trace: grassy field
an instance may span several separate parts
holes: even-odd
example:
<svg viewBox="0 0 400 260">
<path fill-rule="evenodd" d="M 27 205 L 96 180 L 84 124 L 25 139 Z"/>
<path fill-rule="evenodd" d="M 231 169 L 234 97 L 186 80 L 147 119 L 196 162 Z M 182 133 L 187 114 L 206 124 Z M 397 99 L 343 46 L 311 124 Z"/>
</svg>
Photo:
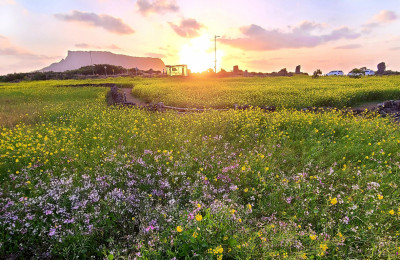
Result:
<svg viewBox="0 0 400 260">
<path fill-rule="evenodd" d="M 235 103 L 239 105 L 268 106 L 275 106 L 279 108 L 302 108 L 310 106 L 331 106 L 340 108 L 370 101 L 393 99 L 400 99 L 400 77 L 367 77 L 359 79 L 344 77 L 324 77 L 317 79 L 305 76 L 297 77 L 255 78 L 198 79 L 194 81 L 189 79 L 168 79 L 170 78 L 135 81 L 134 85 L 133 94 L 148 101 L 161 102 L 170 105 L 185 107 L 211 107 L 218 108 L 233 107 Z"/>
<path fill-rule="evenodd" d="M 0 258 L 87 258 L 91 256 L 109 258 L 176 259 L 361 259 L 396 259 L 400 251 L 400 228 L 399 163 L 400 133 L 398 125 L 379 117 L 356 117 L 333 111 L 319 114 L 283 109 L 275 113 L 265 113 L 258 110 L 221 112 L 215 111 L 198 114 L 155 113 L 135 109 L 107 107 L 105 101 L 106 88 L 78 88 L 54 87 L 60 85 L 89 83 L 78 81 L 64 82 L 50 81 L 1 86 L 0 123 Z M 256 105 L 271 100 L 266 93 L 278 91 L 289 107 L 313 106 L 320 97 L 309 93 L 325 94 L 332 82 L 331 99 L 339 105 L 358 96 L 362 100 L 373 100 L 371 93 L 380 93 L 380 99 L 394 99 L 398 93 L 395 87 L 400 78 L 390 78 L 346 79 L 319 79 L 314 81 L 302 78 L 251 79 L 246 87 L 238 83 L 246 83 L 245 79 L 226 79 L 205 84 L 178 79 L 169 81 L 165 79 L 115 79 L 117 83 L 133 83 L 135 91 L 153 95 L 168 104 L 192 106 L 191 95 L 197 87 L 203 86 L 194 106 L 199 106 L 203 100 L 207 106 L 227 106 L 241 99 L 246 89 L 256 98 L 255 92 L 261 91 Z M 306 89 L 303 82 L 313 84 L 305 94 L 298 90 L 295 101 L 284 94 L 289 81 L 293 83 L 287 90 L 295 88 Z M 217 85 L 223 86 L 222 96 L 231 97 L 227 103 L 216 101 Z M 310 96 L 305 101 L 297 95 Z M 159 84 L 160 93 L 154 89 Z"/>
</svg>

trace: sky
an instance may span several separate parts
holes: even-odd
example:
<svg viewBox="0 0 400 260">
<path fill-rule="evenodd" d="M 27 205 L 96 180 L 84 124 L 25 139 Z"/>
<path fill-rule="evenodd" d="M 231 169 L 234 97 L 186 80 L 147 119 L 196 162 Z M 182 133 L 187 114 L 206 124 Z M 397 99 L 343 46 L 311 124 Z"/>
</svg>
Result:
<svg viewBox="0 0 400 260">
<path fill-rule="evenodd" d="M 193 71 L 201 71 L 214 67 L 215 35 L 220 36 L 216 39 L 217 49 L 217 70 L 224 69 L 231 72 L 233 65 L 239 65 L 239 69 L 259 72 L 272 72 L 285 68 L 289 71 L 294 71 L 297 65 L 301 65 L 302 71 L 310 73 L 319 68 L 325 73 L 334 70 L 342 70 L 346 73 L 354 68 L 367 67 L 376 71 L 376 65 L 383 61 L 390 70 L 400 70 L 400 0 L 274 0 L 92 0 L 0 0 L 0 74 L 38 70 L 66 57 L 68 50 L 104 51 L 141 57 L 157 57 L 162 59 L 166 65 L 185 64 Z"/>
</svg>

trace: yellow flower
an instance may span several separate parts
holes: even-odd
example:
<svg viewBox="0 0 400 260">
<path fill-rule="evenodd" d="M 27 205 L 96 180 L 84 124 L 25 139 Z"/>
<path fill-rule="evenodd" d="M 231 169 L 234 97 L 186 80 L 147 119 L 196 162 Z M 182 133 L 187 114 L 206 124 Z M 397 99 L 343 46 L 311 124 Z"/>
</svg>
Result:
<svg viewBox="0 0 400 260">
<path fill-rule="evenodd" d="M 196 208 L 201 208 L 201 204 L 198 203 L 196 206 L 198 207 Z"/>
<path fill-rule="evenodd" d="M 178 233 L 179 231 L 179 233 L 183 231 L 182 227 L 181 226 L 177 226 L 177 228 L 176 229 Z"/>
<path fill-rule="evenodd" d="M 247 204 L 247 207 L 250 211 L 252 209 L 252 205 L 251 204 Z"/>
<path fill-rule="evenodd" d="M 307 259 L 308 258 L 306 253 L 302 253 L 304 254 L 300 257 L 303 259 Z"/>
<path fill-rule="evenodd" d="M 379 194 L 377 196 L 379 200 L 382 200 L 383 199 L 383 195 Z"/>
<path fill-rule="evenodd" d="M 317 236 L 318 235 L 311 235 L 309 236 L 311 240 L 316 240 Z"/>
<path fill-rule="evenodd" d="M 332 205 L 336 205 L 337 203 L 338 202 L 336 197 L 334 198 L 330 198 L 330 202 Z"/>
<path fill-rule="evenodd" d="M 394 215 L 395 213 L 393 209 L 389 211 L 390 216 L 391 215 Z"/>
<path fill-rule="evenodd" d="M 236 210 L 232 209 L 231 209 L 230 213 L 233 214 L 235 214 Z"/>
<path fill-rule="evenodd" d="M 320 244 L 320 247 L 323 251 L 324 253 L 328 248 L 327 244 Z"/>
<path fill-rule="evenodd" d="M 248 188 L 245 188 L 244 191 L 246 194 L 248 192 Z"/>
<path fill-rule="evenodd" d="M 198 234 L 197 232 L 194 232 L 192 235 L 193 238 L 197 238 Z"/>
<path fill-rule="evenodd" d="M 202 215 L 198 214 L 195 216 L 195 218 L 197 221 L 201 221 L 202 219 Z"/>
</svg>

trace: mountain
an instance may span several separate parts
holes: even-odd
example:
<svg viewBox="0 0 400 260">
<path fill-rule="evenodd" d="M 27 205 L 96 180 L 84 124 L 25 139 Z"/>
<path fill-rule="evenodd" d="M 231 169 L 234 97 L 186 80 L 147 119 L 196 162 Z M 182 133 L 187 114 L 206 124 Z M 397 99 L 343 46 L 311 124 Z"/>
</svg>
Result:
<svg viewBox="0 0 400 260">
<path fill-rule="evenodd" d="M 165 68 L 165 64 L 162 60 L 158 58 L 142 57 L 136 57 L 118 54 L 113 53 L 104 51 L 68 51 L 68 54 L 66 58 L 57 63 L 54 63 L 49 66 L 42 69 L 41 71 L 45 71 L 64 72 L 64 71 L 78 69 L 84 66 L 87 66 L 95 64 L 108 64 L 112 65 L 121 66 L 128 69 L 133 68 L 137 68 L 141 70 L 147 70 L 152 69 L 157 71 L 161 71 Z"/>
</svg>

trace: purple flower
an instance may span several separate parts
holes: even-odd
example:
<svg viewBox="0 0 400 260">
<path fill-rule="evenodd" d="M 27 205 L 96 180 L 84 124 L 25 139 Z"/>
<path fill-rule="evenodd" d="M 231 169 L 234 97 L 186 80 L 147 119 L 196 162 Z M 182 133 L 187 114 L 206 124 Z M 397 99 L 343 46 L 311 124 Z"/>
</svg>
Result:
<svg viewBox="0 0 400 260">
<path fill-rule="evenodd" d="M 55 235 L 56 231 L 56 230 L 57 229 L 54 228 L 50 229 L 50 230 L 48 234 L 50 236 L 51 236 Z"/>
<path fill-rule="evenodd" d="M 151 225 L 145 228 L 146 233 L 147 232 L 150 230 L 154 230 L 155 229 L 154 226 Z"/>
<path fill-rule="evenodd" d="M 45 215 L 50 215 L 54 212 L 51 210 L 46 210 L 45 213 Z"/>
</svg>

